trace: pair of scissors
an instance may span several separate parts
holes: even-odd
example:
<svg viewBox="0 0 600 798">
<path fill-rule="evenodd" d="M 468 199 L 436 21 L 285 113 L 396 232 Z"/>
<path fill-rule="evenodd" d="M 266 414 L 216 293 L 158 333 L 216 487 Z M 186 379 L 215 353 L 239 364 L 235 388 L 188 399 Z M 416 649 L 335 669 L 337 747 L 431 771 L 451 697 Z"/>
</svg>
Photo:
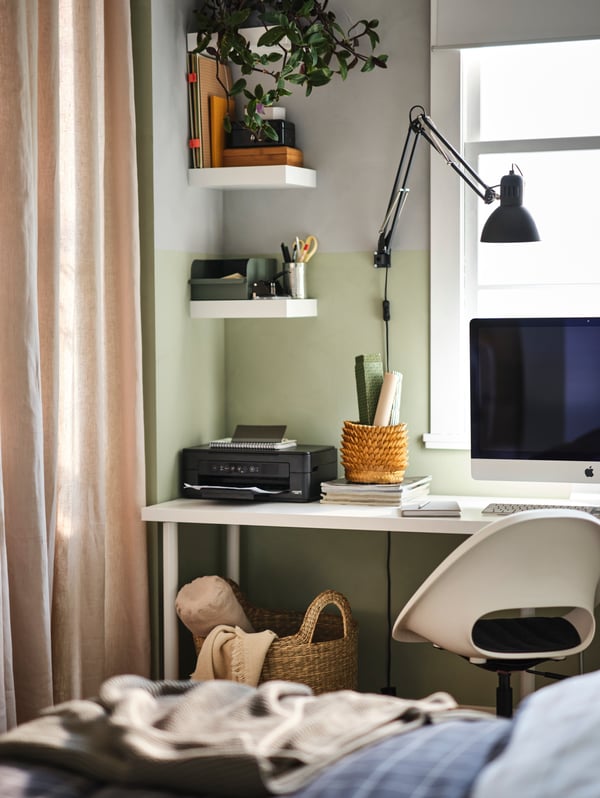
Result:
<svg viewBox="0 0 600 798">
<path fill-rule="evenodd" d="M 304 240 L 299 239 L 298 261 L 306 263 L 314 256 L 318 248 L 318 241 L 316 237 L 312 235 L 310 235 Z"/>
</svg>

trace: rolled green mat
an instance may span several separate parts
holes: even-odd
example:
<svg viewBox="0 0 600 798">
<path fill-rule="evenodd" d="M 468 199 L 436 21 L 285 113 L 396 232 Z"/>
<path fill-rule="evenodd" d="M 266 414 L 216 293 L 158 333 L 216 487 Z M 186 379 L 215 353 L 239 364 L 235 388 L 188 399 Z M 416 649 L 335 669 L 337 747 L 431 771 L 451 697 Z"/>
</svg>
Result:
<svg viewBox="0 0 600 798">
<path fill-rule="evenodd" d="M 372 426 L 384 376 L 381 354 L 363 354 L 355 357 L 355 373 L 359 415 L 359 423 Z"/>
</svg>

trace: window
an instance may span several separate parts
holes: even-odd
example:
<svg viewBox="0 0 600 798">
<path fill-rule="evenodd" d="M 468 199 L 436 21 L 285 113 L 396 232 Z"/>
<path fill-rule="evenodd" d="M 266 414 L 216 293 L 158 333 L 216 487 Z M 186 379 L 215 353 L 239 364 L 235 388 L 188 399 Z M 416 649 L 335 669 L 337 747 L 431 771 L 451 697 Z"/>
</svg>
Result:
<svg viewBox="0 0 600 798">
<path fill-rule="evenodd" d="M 487 206 L 466 186 L 451 187 L 431 156 L 432 225 L 432 315 L 431 433 L 423 437 L 427 446 L 465 448 L 468 444 L 468 320 L 474 316 L 596 315 L 600 306 L 600 212 L 596 192 L 600 167 L 600 77 L 595 66 L 600 56 L 599 40 L 477 48 L 461 51 L 439 51 L 432 54 L 432 117 L 452 142 L 461 141 L 465 158 L 489 185 L 495 185 L 514 163 L 523 173 L 525 182 L 524 203 L 536 220 L 542 239 L 541 243 L 493 245 L 478 243 L 481 227 L 494 206 Z M 456 114 L 446 96 L 456 97 Z M 455 285 L 449 296 L 448 284 Z"/>
</svg>

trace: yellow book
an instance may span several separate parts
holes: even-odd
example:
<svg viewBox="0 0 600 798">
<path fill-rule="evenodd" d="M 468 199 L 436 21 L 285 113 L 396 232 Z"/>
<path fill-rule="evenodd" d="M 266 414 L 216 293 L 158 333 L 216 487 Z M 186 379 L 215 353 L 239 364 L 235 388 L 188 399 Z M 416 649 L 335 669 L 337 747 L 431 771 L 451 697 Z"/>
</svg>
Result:
<svg viewBox="0 0 600 798">
<path fill-rule="evenodd" d="M 225 146 L 225 142 L 224 119 L 228 111 L 228 104 L 226 98 L 221 96 L 211 95 L 209 99 L 210 123 L 210 133 L 211 153 L 212 167 L 223 167 L 223 154 Z"/>
</svg>

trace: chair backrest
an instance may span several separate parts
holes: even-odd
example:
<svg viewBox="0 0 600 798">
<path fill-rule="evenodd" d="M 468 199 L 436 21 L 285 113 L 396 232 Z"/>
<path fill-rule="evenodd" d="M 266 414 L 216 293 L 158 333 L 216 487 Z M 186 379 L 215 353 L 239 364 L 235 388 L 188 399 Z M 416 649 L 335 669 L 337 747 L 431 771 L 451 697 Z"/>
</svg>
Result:
<svg viewBox="0 0 600 798">
<path fill-rule="evenodd" d="M 497 654 L 477 647 L 472 640 L 471 631 L 476 621 L 488 614 L 505 610 L 568 608 L 566 616 L 579 632 L 581 644 L 570 649 L 546 653 L 548 657 L 575 653 L 587 647 L 595 634 L 594 608 L 600 599 L 600 521 L 589 514 L 573 510 L 530 510 L 495 520 L 459 545 L 432 573 L 410 599 L 397 618 L 392 633 L 394 639 L 406 642 L 430 642 L 466 657 L 491 657 Z M 514 654 L 515 660 L 523 656 Z"/>
</svg>

